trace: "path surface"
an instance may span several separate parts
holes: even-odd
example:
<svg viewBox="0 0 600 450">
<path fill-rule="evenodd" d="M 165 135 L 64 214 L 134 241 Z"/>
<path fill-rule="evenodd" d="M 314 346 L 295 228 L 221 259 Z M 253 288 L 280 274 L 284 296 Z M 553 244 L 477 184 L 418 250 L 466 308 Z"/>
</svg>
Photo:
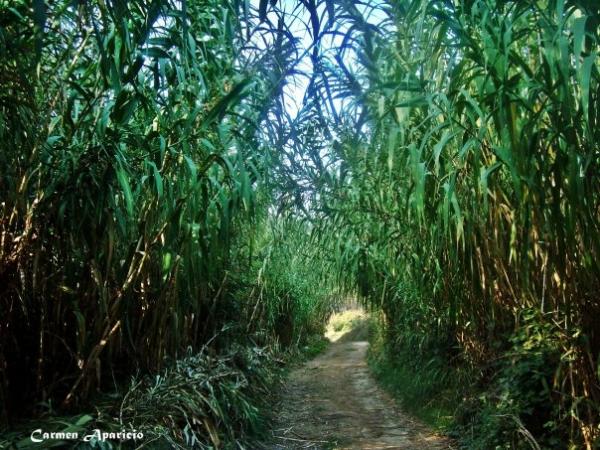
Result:
<svg viewBox="0 0 600 450">
<path fill-rule="evenodd" d="M 289 449 L 400 449 L 404 450 L 423 449 L 451 449 L 449 442 L 415 420 L 402 413 L 392 399 L 379 388 L 369 372 L 366 362 L 367 341 L 345 342 L 341 341 L 333 342 L 323 354 L 292 372 L 275 411 L 276 422 L 273 431 L 273 443 L 267 447 L 272 450 Z"/>
</svg>

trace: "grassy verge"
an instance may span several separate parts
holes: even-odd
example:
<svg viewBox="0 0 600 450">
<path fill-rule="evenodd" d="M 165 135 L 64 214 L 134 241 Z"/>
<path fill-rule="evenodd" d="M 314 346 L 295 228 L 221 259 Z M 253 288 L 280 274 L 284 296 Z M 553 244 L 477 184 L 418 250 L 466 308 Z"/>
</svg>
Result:
<svg viewBox="0 0 600 450">
<path fill-rule="evenodd" d="M 323 336 L 315 335 L 308 339 L 306 343 L 300 350 L 300 360 L 306 360 L 311 359 L 317 356 L 322 353 L 329 347 L 330 341 Z"/>
<path fill-rule="evenodd" d="M 376 379 L 382 387 L 398 400 L 404 410 L 418 418 L 436 430 L 442 432 L 450 433 L 452 427 L 454 414 L 457 406 L 460 402 L 460 391 L 458 376 L 440 360 L 433 358 L 427 361 L 421 361 L 413 351 L 395 348 L 385 341 L 380 325 L 373 319 L 370 325 L 370 344 L 368 356 L 368 363 Z"/>
<path fill-rule="evenodd" d="M 270 407 L 273 390 L 284 378 L 290 366 L 315 357 L 326 349 L 331 342 L 322 335 L 313 335 L 286 350 L 254 346 L 252 342 L 231 344 L 218 354 L 207 348 L 198 353 L 191 353 L 171 362 L 163 372 L 133 378 L 109 393 L 98 393 L 87 405 L 82 405 L 70 414 L 57 413 L 49 404 L 47 413 L 40 417 L 13 424 L 10 430 L 0 430 L 0 448 L 21 449 L 61 448 L 70 449 L 99 449 L 106 450 L 147 448 L 158 449 L 230 449 L 255 448 L 263 439 L 270 423 Z M 38 429 L 51 433 L 78 433 L 77 439 L 54 438 L 35 443 L 31 438 L 32 431 Z M 106 433 L 133 433 L 142 437 L 123 440 L 110 436 L 103 440 L 95 430 Z M 84 443 L 83 438 L 89 436 L 89 440 Z"/>
<path fill-rule="evenodd" d="M 385 333 L 381 324 L 372 322 L 368 363 L 379 383 L 398 400 L 406 411 L 438 430 L 456 438 L 464 448 L 476 450 L 545 449 L 584 448 L 569 442 L 569 429 L 565 414 L 557 400 L 557 386 L 552 384 L 556 376 L 554 369 L 560 360 L 564 337 L 554 324 L 543 322 L 538 313 L 532 313 L 523 320 L 520 331 L 509 337 L 507 347 L 495 360 L 488 362 L 486 372 L 483 367 L 466 368 L 465 362 L 451 366 L 447 352 L 441 351 L 436 343 L 424 343 L 420 349 L 406 332 L 398 334 L 395 340 Z M 591 400 L 583 398 L 579 402 L 587 402 L 590 408 L 595 407 Z"/>
</svg>

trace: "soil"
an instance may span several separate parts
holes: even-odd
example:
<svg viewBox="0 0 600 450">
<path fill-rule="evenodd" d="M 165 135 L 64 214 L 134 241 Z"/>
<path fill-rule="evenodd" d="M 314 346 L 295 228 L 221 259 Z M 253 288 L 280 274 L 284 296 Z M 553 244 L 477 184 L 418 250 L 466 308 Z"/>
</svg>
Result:
<svg viewBox="0 0 600 450">
<path fill-rule="evenodd" d="M 377 385 L 371 375 L 366 362 L 367 342 L 363 340 L 351 340 L 352 332 L 331 343 L 324 353 L 291 372 L 274 412 L 275 421 L 272 442 L 266 447 L 270 450 L 293 449 L 362 449 L 366 450 L 385 449 L 453 449 L 451 441 L 437 434 L 417 420 L 403 413 L 395 401 Z"/>
</svg>

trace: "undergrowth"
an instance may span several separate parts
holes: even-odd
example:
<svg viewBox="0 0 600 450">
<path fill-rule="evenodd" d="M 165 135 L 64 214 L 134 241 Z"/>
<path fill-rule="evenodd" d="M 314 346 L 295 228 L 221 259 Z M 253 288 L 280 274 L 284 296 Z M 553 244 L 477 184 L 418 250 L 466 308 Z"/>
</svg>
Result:
<svg viewBox="0 0 600 450">
<path fill-rule="evenodd" d="M 398 330 L 394 333 L 385 326 L 382 320 L 372 322 L 369 355 L 369 364 L 379 383 L 398 400 L 404 409 L 436 429 L 456 438 L 460 448 L 477 450 L 496 449 L 565 449 L 564 437 L 568 434 L 573 421 L 578 421 L 576 409 L 584 407 L 593 412 L 597 407 L 589 398 L 581 397 L 566 406 L 557 400 L 567 395 L 559 381 L 564 376 L 577 369 L 577 346 L 582 336 L 575 326 L 570 336 L 565 336 L 558 325 L 550 318 L 532 309 L 523 313 L 518 331 L 507 337 L 507 346 L 485 364 L 467 366 L 464 361 L 459 364 L 446 353 L 439 353 L 442 344 L 423 343 L 419 348 Z M 571 445 L 569 449 L 579 448 Z"/>
<path fill-rule="evenodd" d="M 517 332 L 509 338 L 509 347 L 490 363 L 488 370 L 492 375 L 487 379 L 483 379 L 483 389 L 471 389 L 470 395 L 462 404 L 458 411 L 455 426 L 467 448 L 480 449 L 566 449 L 563 436 L 568 436 L 572 423 L 580 420 L 576 413 L 578 408 L 587 408 L 592 414 L 598 407 L 589 398 L 581 397 L 568 401 L 564 399 L 570 394 L 564 391 L 565 387 L 560 381 L 562 376 L 573 377 L 577 369 L 577 346 L 582 336 L 575 327 L 569 336 L 565 334 L 552 318 L 529 309 L 523 316 Z M 579 448 L 570 444 L 569 449 Z"/>
<path fill-rule="evenodd" d="M 405 410 L 439 431 L 449 431 L 453 416 L 459 397 L 460 375 L 453 369 L 447 366 L 441 358 L 429 355 L 429 359 L 419 355 L 412 349 L 392 344 L 385 336 L 385 329 L 380 321 L 373 319 L 371 323 L 370 343 L 368 355 L 368 363 L 378 382 L 399 401 Z"/>
<path fill-rule="evenodd" d="M 268 417 L 265 412 L 270 390 L 279 382 L 282 371 L 279 360 L 271 348 L 234 345 L 219 355 L 205 349 L 197 354 L 190 353 L 181 359 L 174 361 L 161 373 L 133 379 L 125 389 L 97 399 L 95 411 L 68 417 L 50 415 L 24 423 L 14 431 L 5 434 L 0 440 L 0 448 L 12 448 L 25 449 L 57 447 L 61 448 L 128 449 L 133 448 L 182 449 L 234 449 L 253 448 L 253 443 L 265 430 L 268 423 Z M 98 429 L 105 432 L 133 431 L 144 435 L 139 439 L 122 441 L 111 439 L 103 441 L 93 437 L 88 443 L 81 440 L 48 440 L 38 444 L 31 441 L 30 434 L 39 427 L 45 432 L 78 432 L 80 437 L 92 434 Z"/>
<path fill-rule="evenodd" d="M 23 449 L 55 448 L 112 450 L 141 448 L 164 449 L 250 449 L 260 445 L 272 419 L 269 406 L 275 388 L 283 381 L 289 366 L 315 357 L 327 348 L 329 341 L 323 335 L 313 334 L 305 337 L 296 345 L 283 348 L 276 344 L 263 347 L 255 345 L 253 339 L 225 344 L 220 352 L 215 351 L 220 345 L 206 346 L 199 352 L 188 351 L 184 357 L 168 362 L 163 372 L 133 377 L 129 383 L 118 387 L 111 393 L 99 393 L 86 408 L 73 415 L 62 415 L 48 404 L 47 413 L 37 418 L 26 420 L 11 429 L 0 434 L 0 448 Z M 36 429 L 58 433 L 79 433 L 77 440 L 52 439 L 39 443 L 32 442 L 31 433 Z M 123 440 L 109 438 L 104 440 L 93 437 L 87 442 L 83 442 L 83 437 L 93 435 L 97 430 L 107 433 L 130 432 L 143 434 L 142 438 Z"/>
<path fill-rule="evenodd" d="M 304 346 L 300 350 L 299 354 L 300 360 L 306 360 L 311 359 L 317 356 L 322 353 L 329 347 L 330 341 L 321 335 L 314 335 L 309 338 Z"/>
</svg>

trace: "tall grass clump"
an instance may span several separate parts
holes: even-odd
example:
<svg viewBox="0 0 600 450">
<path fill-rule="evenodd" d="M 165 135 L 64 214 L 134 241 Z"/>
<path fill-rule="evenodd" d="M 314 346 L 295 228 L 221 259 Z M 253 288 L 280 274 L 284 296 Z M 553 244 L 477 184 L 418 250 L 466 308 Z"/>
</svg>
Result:
<svg viewBox="0 0 600 450">
<path fill-rule="evenodd" d="M 268 234 L 263 220 L 269 200 L 257 200 L 257 189 L 270 164 L 269 147 L 255 138 L 278 95 L 286 75 L 270 76 L 292 57 L 293 40 L 263 18 L 264 1 L 259 11 L 244 2 L 182 1 L 0 1 L 0 427 L 13 423 L 20 417 L 52 411 L 72 411 L 84 406 L 97 390 L 113 389 L 134 374 L 162 371 L 166 362 L 199 350 L 208 342 L 216 353 L 236 339 L 212 339 L 226 323 L 233 322 L 242 342 L 266 313 L 254 302 L 264 297 L 239 297 L 258 276 L 260 249 L 253 243 Z M 291 298 L 292 278 L 280 293 Z M 292 336 L 306 332 L 299 324 Z"/>
<path fill-rule="evenodd" d="M 594 2 L 556 0 L 528 2 L 481 0 L 462 2 L 430 1 L 373 2 L 364 7 L 340 6 L 337 30 L 345 35 L 324 67 L 335 96 L 353 99 L 341 111 L 329 106 L 338 115 L 333 142 L 327 153 L 328 168 L 320 173 L 315 191 L 323 238 L 338 262 L 341 278 L 356 286 L 368 304 L 383 311 L 389 341 L 428 362 L 432 354 L 451 367 L 471 368 L 471 389 L 460 419 L 462 426 L 478 435 L 471 443 L 478 448 L 524 446 L 592 448 L 599 441 L 600 393 L 599 379 L 600 317 L 599 215 L 600 199 L 598 138 L 600 79 L 598 62 L 600 11 Z"/>
</svg>

